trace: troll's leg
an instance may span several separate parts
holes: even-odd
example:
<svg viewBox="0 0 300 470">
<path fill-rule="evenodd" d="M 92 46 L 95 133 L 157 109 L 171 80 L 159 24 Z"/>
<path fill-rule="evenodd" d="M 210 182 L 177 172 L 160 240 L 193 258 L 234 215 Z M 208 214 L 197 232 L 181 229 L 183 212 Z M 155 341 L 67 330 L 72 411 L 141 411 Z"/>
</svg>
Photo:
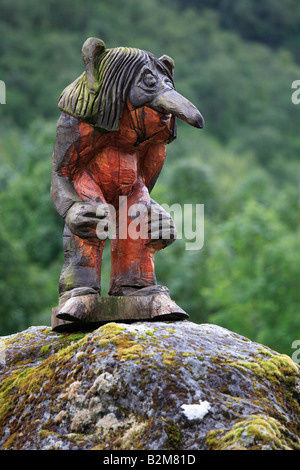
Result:
<svg viewBox="0 0 300 470">
<path fill-rule="evenodd" d="M 145 287 L 156 285 L 156 279 L 154 269 L 154 258 L 155 250 L 151 247 L 147 245 L 148 240 L 148 233 L 144 231 L 147 226 L 147 210 L 150 206 L 150 198 L 149 193 L 142 181 L 138 179 L 134 185 L 131 194 L 125 199 L 121 203 L 116 215 L 116 230 L 115 235 L 111 241 L 111 280 L 109 292 L 110 295 L 123 295 L 123 290 L 127 288 L 133 290 Z M 137 227 L 134 223 L 146 216 L 145 223 Z M 135 216 L 140 213 L 139 218 Z M 138 233 L 140 229 L 142 233 Z"/>
<path fill-rule="evenodd" d="M 82 295 L 90 293 L 101 293 L 101 263 L 104 241 L 94 242 L 81 239 L 73 234 L 66 225 L 63 236 L 64 258 L 64 263 L 60 277 L 59 284 L 59 290 L 60 298 L 66 299 L 67 294 L 68 298 L 72 294 Z"/>
<path fill-rule="evenodd" d="M 95 238 L 81 238 L 73 234 L 65 224 L 63 237 L 64 259 L 64 263 L 59 282 L 59 290 L 61 302 L 72 296 L 91 294 L 101 294 L 101 266 L 102 256 L 105 240 L 101 240 L 95 236 Z M 80 176 L 75 183 L 76 191 L 83 201 L 92 201 L 101 204 L 107 204 L 100 189 L 89 176 L 88 173 L 82 172 Z"/>
<path fill-rule="evenodd" d="M 117 221 L 116 233 L 111 243 L 111 283 L 109 293 L 111 295 L 130 295 L 130 293 L 143 292 L 155 293 L 168 290 L 157 285 L 154 266 L 154 258 L 155 252 L 164 248 L 173 242 L 176 237 L 176 230 L 172 218 L 154 201 L 150 199 L 148 190 L 141 179 L 138 179 L 134 185 L 130 196 L 121 203 L 116 217 Z"/>
</svg>

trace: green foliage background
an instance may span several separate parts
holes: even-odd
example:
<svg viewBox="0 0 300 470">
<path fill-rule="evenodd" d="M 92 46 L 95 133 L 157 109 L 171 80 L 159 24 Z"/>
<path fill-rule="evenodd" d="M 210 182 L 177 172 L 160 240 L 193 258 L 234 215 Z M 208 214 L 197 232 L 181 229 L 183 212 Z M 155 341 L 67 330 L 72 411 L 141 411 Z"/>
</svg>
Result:
<svg viewBox="0 0 300 470">
<path fill-rule="evenodd" d="M 187 311 L 192 321 L 216 323 L 287 354 L 292 354 L 291 343 L 300 337 L 300 285 L 299 198 L 300 107 L 291 103 L 292 82 L 300 78 L 300 8 L 298 0 L 245 0 L 238 2 L 231 0 L 68 0 L 0 0 L 0 79 L 6 81 L 6 105 L 0 105 L 1 130 L 0 137 L 0 336 L 15 332 L 34 324 L 50 324 L 50 310 L 57 302 L 57 285 L 62 262 L 62 221 L 53 209 L 50 197 L 51 159 L 58 116 L 57 101 L 61 91 L 82 72 L 81 47 L 87 36 L 103 38 L 108 48 L 123 45 L 149 50 L 158 56 L 168 54 L 174 59 L 176 88 L 199 108 L 207 121 L 203 132 L 178 122 L 178 139 L 168 147 L 167 161 L 152 195 L 161 204 L 186 203 L 205 204 L 205 246 L 200 251 L 186 251 L 184 238 L 156 255 L 157 282 L 169 286 L 173 298 Z M 105 252 L 104 293 L 109 281 L 109 249 Z"/>
</svg>

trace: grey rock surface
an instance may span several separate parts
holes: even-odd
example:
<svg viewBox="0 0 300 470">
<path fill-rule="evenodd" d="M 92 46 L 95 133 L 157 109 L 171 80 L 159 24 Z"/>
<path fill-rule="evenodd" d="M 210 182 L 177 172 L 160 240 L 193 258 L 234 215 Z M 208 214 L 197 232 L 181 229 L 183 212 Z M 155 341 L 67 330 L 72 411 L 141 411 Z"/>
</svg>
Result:
<svg viewBox="0 0 300 470">
<path fill-rule="evenodd" d="M 140 322 L 129 324 L 109 323 L 90 333 L 57 333 L 46 327 L 35 327 L 0 340 L 0 449 L 35 450 L 91 450 L 215 450 L 244 449 L 255 450 L 300 449 L 299 367 L 288 357 L 216 325 L 179 321 L 175 322 Z"/>
</svg>

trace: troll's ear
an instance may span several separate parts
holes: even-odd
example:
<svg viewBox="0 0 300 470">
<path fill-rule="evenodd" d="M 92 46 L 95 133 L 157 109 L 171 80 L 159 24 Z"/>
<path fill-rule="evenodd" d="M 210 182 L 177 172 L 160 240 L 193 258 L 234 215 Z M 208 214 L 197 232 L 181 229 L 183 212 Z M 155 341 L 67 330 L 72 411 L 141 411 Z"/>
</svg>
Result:
<svg viewBox="0 0 300 470">
<path fill-rule="evenodd" d="M 84 43 L 82 47 L 82 57 L 85 67 L 87 78 L 87 82 L 90 92 L 94 93 L 97 88 L 97 69 L 96 65 L 97 63 L 97 59 L 105 50 L 105 45 L 103 41 L 97 38 L 92 37 L 87 39 Z"/>
<path fill-rule="evenodd" d="M 173 77 L 174 72 L 174 68 L 175 64 L 174 60 L 170 57 L 166 55 L 163 55 L 163 56 L 159 58 L 159 61 L 163 63 L 163 64 L 167 69 L 172 77 Z"/>
</svg>

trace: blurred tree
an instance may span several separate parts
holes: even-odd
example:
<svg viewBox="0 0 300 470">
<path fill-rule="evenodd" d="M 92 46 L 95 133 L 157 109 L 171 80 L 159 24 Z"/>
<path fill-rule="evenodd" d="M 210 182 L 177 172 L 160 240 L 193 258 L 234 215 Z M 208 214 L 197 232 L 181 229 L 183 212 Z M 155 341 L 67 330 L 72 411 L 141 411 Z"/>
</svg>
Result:
<svg viewBox="0 0 300 470">
<path fill-rule="evenodd" d="M 297 232 L 292 233 L 287 231 L 286 227 L 279 221 L 273 210 L 260 204 L 253 199 L 248 199 L 243 211 L 218 227 L 213 238 L 210 242 L 210 253 L 207 260 L 208 268 L 209 286 L 203 291 L 210 311 L 209 320 L 238 331 L 251 339 L 268 345 L 279 351 L 288 351 L 292 341 L 300 332 L 300 319 L 298 313 L 300 305 L 300 293 L 298 283 L 300 276 L 300 240 Z"/>
<path fill-rule="evenodd" d="M 53 209 L 53 205 L 50 196 L 51 173 L 53 145 L 55 134 L 55 123 L 41 125 L 36 122 L 32 124 L 25 142 L 15 142 L 10 152 L 18 147 L 20 152 L 12 157 L 16 161 L 18 157 L 23 162 L 22 171 L 16 173 L 7 182 L 5 190 L 0 193 L 0 205 L 2 209 L 2 223 L 11 237 L 22 241 L 22 245 L 26 251 L 29 261 L 37 263 L 45 268 L 54 260 L 56 260 L 62 246 L 61 236 L 63 227 L 63 221 Z"/>
<path fill-rule="evenodd" d="M 22 330 L 33 324 L 50 324 L 49 308 L 56 300 L 57 290 L 53 283 L 53 278 L 57 269 L 53 263 L 48 269 L 40 268 L 29 259 L 22 244 L 21 236 L 19 233 L 19 238 L 4 230 L 2 224 L 0 227 L 0 294 L 1 298 L 0 309 L 0 335 L 14 333 Z"/>
<path fill-rule="evenodd" d="M 237 2 L 234 0 L 200 0 L 177 0 L 177 3 L 185 10 L 188 6 L 202 12 L 206 8 L 213 9 L 219 13 L 221 27 L 236 32 L 244 39 L 254 41 L 261 42 L 273 48 L 280 48 L 284 47 L 290 50 L 298 61 L 300 61 L 299 45 L 300 33 L 299 29 L 300 9 L 298 0 L 287 0 L 283 2 L 280 0 L 262 0 L 258 2 L 250 0 L 243 0 L 243 2 Z"/>
<path fill-rule="evenodd" d="M 205 130 L 200 133 L 178 121 L 178 139 L 168 147 L 167 161 L 152 195 L 160 204 L 205 204 L 205 241 L 202 250 L 187 251 L 185 237 L 156 255 L 157 281 L 168 286 L 175 300 L 188 311 L 193 321 L 213 321 L 289 353 L 292 340 L 300 336 L 297 314 L 299 303 L 297 280 L 299 276 L 298 242 L 299 214 L 298 190 L 300 141 L 299 136 L 300 117 L 299 108 L 291 103 L 291 82 L 300 77 L 299 29 L 300 7 L 295 0 L 270 0 L 234 2 L 230 0 L 165 0 L 136 0 L 103 2 L 74 0 L 71 5 L 67 0 L 14 0 L 1 0 L 0 35 L 0 79 L 6 82 L 7 104 L 0 107 L 1 130 L 0 143 L 0 206 L 1 214 L 0 237 L 0 291 L 2 298 L 0 309 L 0 334 L 10 333 L 36 322 L 50 322 L 50 309 L 56 302 L 58 278 L 62 260 L 61 237 L 63 222 L 53 208 L 50 197 L 51 159 L 58 115 L 57 100 L 64 87 L 82 73 L 81 46 L 88 36 L 103 38 L 108 47 L 128 45 L 149 50 L 158 56 L 167 54 L 174 58 L 176 88 L 200 108 L 206 120 Z M 109 243 L 105 251 L 104 294 L 109 284 Z"/>
</svg>

